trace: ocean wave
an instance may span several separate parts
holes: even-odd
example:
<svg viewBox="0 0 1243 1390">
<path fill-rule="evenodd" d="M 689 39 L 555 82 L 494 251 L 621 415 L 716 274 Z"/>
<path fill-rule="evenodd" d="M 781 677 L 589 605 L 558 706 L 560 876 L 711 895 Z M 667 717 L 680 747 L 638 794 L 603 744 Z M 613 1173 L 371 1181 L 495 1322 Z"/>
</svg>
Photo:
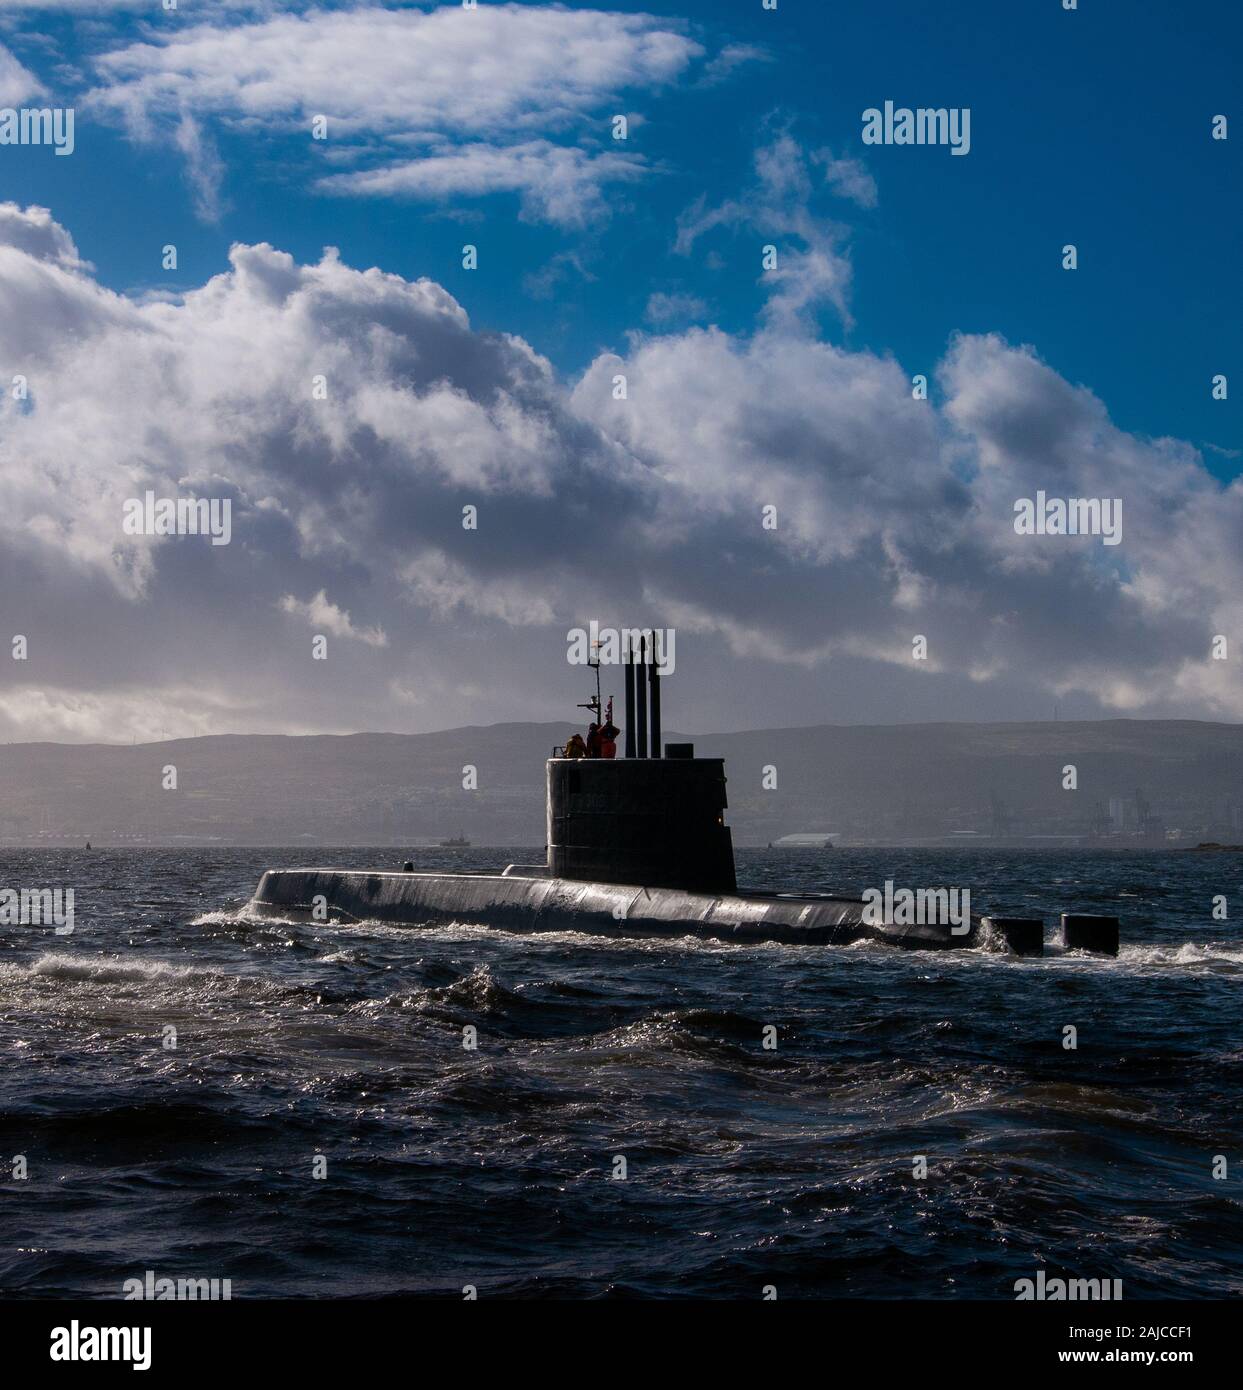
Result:
<svg viewBox="0 0 1243 1390">
<path fill-rule="evenodd" d="M 244 926 L 257 928 L 294 927 L 303 927 L 309 924 L 303 920 L 282 917 L 266 913 L 261 915 L 250 911 L 248 904 L 237 908 L 214 910 L 202 913 L 190 919 L 188 926 Z"/>
<path fill-rule="evenodd" d="M 184 983 L 227 978 L 205 967 L 176 965 L 168 962 L 139 960 L 123 963 L 117 957 L 98 957 L 49 953 L 38 958 L 25 972 L 29 975 L 69 981 L 96 983 L 140 983 L 160 981 Z"/>
<path fill-rule="evenodd" d="M 1178 945 L 1139 945 L 1123 947 L 1119 957 L 1125 961 L 1146 965 L 1186 967 L 1191 966 L 1215 966 L 1224 965 L 1233 969 L 1243 968 L 1243 946 L 1219 941 L 1210 941 L 1202 943 L 1184 942 Z"/>
<path fill-rule="evenodd" d="M 271 1003 L 317 996 L 319 991 L 288 981 L 280 981 L 264 976 L 232 973 L 202 965 L 183 965 L 163 960 L 50 952 L 40 956 L 28 965 L 8 963 L 0 967 L 0 979 L 12 984 L 59 983 L 74 986 L 128 988 L 143 996 L 229 997 L 234 994 Z"/>
</svg>

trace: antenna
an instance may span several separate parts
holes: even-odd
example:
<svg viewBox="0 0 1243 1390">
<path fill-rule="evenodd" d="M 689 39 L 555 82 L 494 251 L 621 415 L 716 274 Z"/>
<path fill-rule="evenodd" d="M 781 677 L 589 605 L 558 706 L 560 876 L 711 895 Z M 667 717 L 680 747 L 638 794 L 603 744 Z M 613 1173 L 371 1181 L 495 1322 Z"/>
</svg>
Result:
<svg viewBox="0 0 1243 1390">
<path fill-rule="evenodd" d="M 595 670 L 596 682 L 596 692 L 591 701 L 584 703 L 580 702 L 577 707 L 589 710 L 594 716 L 593 722 L 600 724 L 602 707 L 600 675 L 601 661 L 599 655 L 599 640 L 592 644 L 596 652 L 595 659 L 588 658 L 587 665 Z"/>
</svg>

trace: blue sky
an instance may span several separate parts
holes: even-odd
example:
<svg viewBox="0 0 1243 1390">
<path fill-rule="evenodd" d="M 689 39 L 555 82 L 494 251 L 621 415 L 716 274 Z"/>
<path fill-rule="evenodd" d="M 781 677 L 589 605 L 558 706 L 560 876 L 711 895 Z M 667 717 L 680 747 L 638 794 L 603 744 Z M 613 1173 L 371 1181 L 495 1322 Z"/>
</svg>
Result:
<svg viewBox="0 0 1243 1390">
<path fill-rule="evenodd" d="M 577 4 L 381 5 L 359 0 L 179 0 L 0 0 L 0 106 L 73 106 L 76 150 L 0 145 L 0 381 L 29 379 L 30 399 L 0 398 L 0 490 L 9 541 L 0 563 L 13 632 L 42 631 L 39 661 L 0 672 L 0 736 L 77 738 L 255 730 L 408 729 L 546 716 L 564 705 L 566 630 L 592 621 L 677 626 L 688 728 L 955 718 L 1144 715 L 1243 718 L 1243 484 L 1239 83 L 1243 25 L 1238 4 L 1031 0 L 851 5 L 799 0 Z M 118 531 L 124 502 L 148 489 L 232 499 L 233 542 L 217 549 Z M 1012 509 L 1037 492 L 1121 499 L 1123 539 L 1015 535 Z M 971 110 L 971 149 L 863 144 L 863 111 L 886 103 Z M 305 646 L 326 630 L 339 660 L 306 670 Z M 311 406 L 307 383 L 326 370 L 331 398 Z M 929 376 L 931 401 L 911 401 L 912 374 Z M 463 532 L 461 506 L 479 503 L 480 530 Z M 1206 656 L 1217 636 L 1229 638 L 1230 660 Z"/>
<path fill-rule="evenodd" d="M 653 293 L 693 295 L 726 330 L 747 331 L 761 303 L 756 230 L 713 236 L 688 257 L 673 252 L 677 216 L 701 194 L 714 204 L 744 195 L 753 151 L 776 125 L 804 143 L 865 160 L 879 187 L 874 210 L 822 195 L 816 210 L 850 226 L 853 330 L 822 314 L 824 331 L 849 345 L 892 353 L 912 372 L 931 369 L 953 331 L 992 332 L 1035 345 L 1051 366 L 1102 395 L 1121 427 L 1236 450 L 1241 446 L 1238 398 L 1214 403 L 1207 383 L 1239 358 L 1243 209 L 1239 137 L 1223 143 L 1206 139 L 1210 117 L 1228 108 L 1240 84 L 1241 7 L 1226 1 L 1189 7 L 1144 0 L 1122 6 L 1091 0 L 1069 13 L 1055 0 L 932 6 L 917 0 L 868 6 L 787 1 L 770 13 L 753 0 L 608 5 L 606 8 L 665 17 L 715 52 L 736 43 L 764 50 L 720 83 L 628 91 L 621 108 L 644 118 L 626 145 L 656 166 L 641 188 L 618 188 L 619 211 L 588 233 L 516 220 L 518 198 L 508 192 L 438 201 L 375 201 L 323 196 L 308 187 L 325 150 L 279 130 L 215 131 L 227 169 L 219 221 L 196 218 L 178 152 L 164 144 L 135 144 L 117 126 L 79 117 L 79 158 L 58 161 L 33 148 L 5 160 L 3 196 L 52 207 L 106 283 L 120 290 L 198 283 L 224 267 L 230 242 L 267 240 L 305 260 L 334 243 L 348 263 L 434 277 L 458 296 L 479 326 L 520 332 L 568 374 L 580 372 L 600 349 L 622 347 Z M 222 14 L 221 8 L 184 0 L 175 16 L 97 6 L 91 18 L 34 7 L 7 13 L 9 47 L 65 103 L 77 84 L 57 82 L 65 64 L 88 76 L 97 53 Z M 910 105 L 970 106 L 974 117 L 971 155 L 930 159 L 917 149 L 861 146 L 860 112 L 888 98 Z M 604 139 L 615 104 L 605 99 L 565 132 L 567 141 Z M 579 258 L 544 296 L 527 280 L 568 252 Z M 158 269 L 163 241 L 179 245 L 180 276 Z M 459 248 L 468 238 L 481 247 L 480 269 L 463 271 Z M 1080 270 L 1063 272 L 1059 248 L 1068 241 L 1080 247 Z M 1210 466 L 1232 477 L 1241 461 L 1210 452 Z"/>
</svg>

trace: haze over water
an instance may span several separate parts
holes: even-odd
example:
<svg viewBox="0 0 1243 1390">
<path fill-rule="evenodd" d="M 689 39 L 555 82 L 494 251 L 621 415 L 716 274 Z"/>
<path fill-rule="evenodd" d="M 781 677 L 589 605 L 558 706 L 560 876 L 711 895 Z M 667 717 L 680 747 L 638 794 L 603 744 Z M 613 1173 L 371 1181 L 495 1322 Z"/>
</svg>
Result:
<svg viewBox="0 0 1243 1390">
<path fill-rule="evenodd" d="M 0 1295 L 117 1297 L 133 1275 L 231 1278 L 234 1298 L 411 1294 L 596 1297 L 618 1295 L 758 1298 L 769 1283 L 781 1297 L 1013 1298 L 1015 1280 L 1036 1275 L 1122 1279 L 1124 1297 L 1220 1297 L 1243 1292 L 1243 1213 L 1235 1173 L 1243 1158 L 1243 1051 L 1237 1028 L 1243 941 L 1237 922 L 1210 919 L 1215 893 L 1243 914 L 1243 859 L 1236 855 L 1136 852 L 739 851 L 743 886 L 853 891 L 884 884 L 970 886 L 975 911 L 1118 913 L 1124 942 L 1119 960 L 1052 954 L 1039 962 L 976 952 L 907 953 L 871 943 L 842 949 L 511 934 L 484 929 L 296 924 L 249 917 L 243 908 L 266 866 L 398 867 L 400 850 L 2 851 L 3 885 L 75 887 L 76 932 L 0 927 L 0 1139 L 5 1160 L 24 1153 L 30 1178 L 4 1183 Z M 416 868 L 494 870 L 530 851 L 415 851 Z M 1212 1179 L 1215 1154 L 1230 1159 L 1230 1177 Z M 462 1049 L 465 1026 L 478 1028 L 478 1051 Z M 327 1156 L 327 1179 L 311 1178 L 314 1155 Z M 767 1024 L 777 1026 L 777 1051 L 761 1047 Z M 911 1176 L 916 1154 L 927 1155 L 928 1178 Z M 1062 1048 L 1065 1026 L 1078 1029 L 1077 1051 Z"/>
</svg>

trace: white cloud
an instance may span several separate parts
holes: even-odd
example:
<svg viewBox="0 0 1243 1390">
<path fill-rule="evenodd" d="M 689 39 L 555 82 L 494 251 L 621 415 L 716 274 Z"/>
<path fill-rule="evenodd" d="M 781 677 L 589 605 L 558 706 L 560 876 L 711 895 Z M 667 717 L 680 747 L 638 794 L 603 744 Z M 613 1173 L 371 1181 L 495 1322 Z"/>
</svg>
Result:
<svg viewBox="0 0 1243 1390">
<path fill-rule="evenodd" d="M 773 61 L 772 55 L 756 44 L 734 43 L 726 46 L 705 65 L 700 82 L 702 86 L 714 86 L 726 82 L 740 69 L 750 63 Z"/>
<path fill-rule="evenodd" d="M 514 4 L 486 4 L 474 9 L 444 4 L 430 11 L 375 7 L 268 16 L 253 22 L 170 30 L 106 53 L 96 60 L 103 83 L 87 95 L 84 105 L 123 119 L 136 137 L 150 139 L 186 123 L 217 120 L 251 135 L 304 133 L 310 148 L 312 117 L 328 117 L 328 154 L 341 155 L 353 140 L 374 166 L 334 176 L 327 185 L 337 191 L 432 196 L 505 190 L 523 194 L 528 213 L 574 224 L 599 213 L 602 184 L 636 177 L 644 166 L 640 156 L 588 155 L 576 143 L 593 135 L 602 140 L 618 99 L 629 89 L 657 91 L 681 79 L 704 52 L 679 23 L 647 15 Z M 575 137 L 563 147 L 549 143 L 557 135 Z M 410 143 L 431 146 L 411 156 Z"/>
<path fill-rule="evenodd" d="M 146 683 L 119 684 L 99 694 L 76 687 L 46 687 L 35 684 L 0 690 L 0 724 L 10 741 L 107 742 L 128 741 L 149 742 L 176 737 L 192 737 L 228 731 L 244 732 L 260 727 L 269 713 L 262 700 L 234 696 L 223 690 L 205 691 L 200 685 L 171 682 L 155 692 Z M 280 732 L 320 733 L 319 728 L 299 727 L 286 711 Z"/>
<path fill-rule="evenodd" d="M 382 627 L 360 628 L 355 626 L 349 614 L 328 600 L 326 593 L 322 588 L 311 600 L 303 602 L 292 595 L 284 595 L 277 606 L 284 612 L 301 618 L 318 631 L 361 642 L 374 647 L 385 647 L 388 643 L 387 636 Z"/>
<path fill-rule="evenodd" d="M 462 610 L 484 617 L 496 619 L 512 628 L 553 624 L 557 618 L 557 607 L 534 586 L 525 584 L 509 575 L 505 583 L 481 585 L 477 577 L 465 564 L 454 560 L 439 549 L 427 548 L 401 571 L 401 576 L 417 602 L 442 617 L 450 617 Z"/>
<path fill-rule="evenodd" d="M 53 219 L 49 209 L 33 206 L 22 208 L 12 202 L 0 203 L 0 248 L 8 248 L 20 252 L 34 260 L 53 264 L 65 269 L 78 269 L 83 265 L 76 246 L 68 232 Z"/>
<path fill-rule="evenodd" d="M 448 4 L 429 12 L 375 8 L 276 16 L 253 24 L 174 31 L 103 54 L 97 62 L 108 83 L 96 93 L 100 102 L 147 116 L 185 107 L 233 118 L 262 118 L 303 127 L 314 113 L 326 113 L 349 128 L 395 132 L 445 130 L 464 135 L 530 130 L 575 120 L 624 88 L 672 82 L 701 50 L 695 42 L 648 16 L 510 5 L 485 5 L 474 11 Z"/>
<path fill-rule="evenodd" d="M 222 198 L 221 189 L 225 172 L 223 162 L 213 140 L 203 132 L 199 122 L 188 112 L 183 111 L 175 127 L 174 142 L 186 161 L 187 176 L 194 192 L 196 213 L 206 221 L 218 221 L 222 211 Z"/>
<path fill-rule="evenodd" d="M 40 95 L 44 89 L 38 79 L 4 46 L 0 44 L 0 108 L 18 106 L 30 98 Z"/>
<path fill-rule="evenodd" d="M 878 191 L 874 178 L 861 161 L 848 157 L 836 158 L 828 148 L 816 152 L 812 157 L 813 161 L 824 169 L 825 182 L 837 195 L 855 202 L 865 208 L 875 207 L 878 200 Z"/>
<path fill-rule="evenodd" d="M 660 326 L 683 322 L 701 320 L 708 316 L 708 306 L 700 297 L 682 292 L 655 292 L 649 296 L 644 315 L 645 320 L 653 325 Z"/>
<path fill-rule="evenodd" d="M 776 266 L 764 271 L 759 279 L 768 296 L 764 315 L 769 325 L 787 331 L 814 326 L 816 314 L 827 303 L 847 326 L 852 323 L 848 302 L 852 270 L 846 247 L 846 228 L 812 211 L 814 188 L 810 170 L 821 157 L 808 154 L 786 130 L 762 144 L 755 154 L 756 183 L 740 198 L 710 208 L 703 196 L 679 217 L 675 252 L 690 256 L 699 240 L 721 228 L 746 228 L 776 250 Z M 838 192 L 848 185 L 856 198 L 864 192 L 861 169 L 837 175 Z"/>
<path fill-rule="evenodd" d="M 108 13 L 161 8 L 160 0 L 0 0 L 0 14 L 11 12 L 18 14 L 34 11 L 47 12 L 87 12 L 95 17 Z M 243 11 L 264 13 L 284 9 L 309 7 L 315 0 L 179 0 L 178 13 L 187 18 L 200 14 L 207 16 L 216 11 Z"/>
<path fill-rule="evenodd" d="M 753 657 L 766 708 L 782 720 L 784 691 L 829 667 L 854 718 L 868 718 L 878 687 L 919 678 L 927 716 L 960 717 L 964 681 L 1010 709 L 1014 691 L 1079 692 L 1101 709 L 1243 717 L 1243 694 L 1229 664 L 1208 660 L 1211 636 L 1243 625 L 1243 484 L 1218 485 L 1189 444 L 1127 435 L 1090 391 L 1059 376 L 1032 351 L 990 335 L 956 338 L 939 368 L 942 407 L 911 399 L 909 375 L 897 362 L 775 326 L 746 339 L 704 328 L 634 338 L 625 356 L 601 354 L 571 391 L 521 338 L 473 330 L 464 309 L 438 284 L 345 266 L 334 252 L 306 266 L 267 245 L 234 247 L 229 268 L 186 295 L 141 303 L 101 287 L 47 211 L 0 205 L 0 380 L 27 376 L 30 401 L 0 395 L 0 578 L 8 630 L 29 637 L 31 661 L 0 663 L 0 737 L 91 737 L 251 728 L 390 728 L 410 708 L 426 726 L 549 713 L 565 705 L 564 631 L 587 621 L 677 623 L 699 670 L 727 652 Z M 1012 503 L 1034 491 L 1124 499 L 1124 542 L 1015 535 Z M 161 496 L 229 497 L 233 541 L 125 535 L 121 504 L 150 486 Z M 730 688 L 703 692 L 697 723 L 726 719 L 748 675 L 735 669 Z M 304 622 L 344 637 L 326 662 L 311 663 Z M 912 672 L 912 634 L 928 635 L 931 661 Z M 612 399 L 616 374 L 628 377 L 628 399 Z M 478 528 L 461 525 L 466 505 L 478 508 Z M 326 379 L 327 400 L 312 398 L 314 377 Z"/>
<path fill-rule="evenodd" d="M 379 168 L 332 175 L 320 181 L 319 187 L 333 193 L 374 196 L 405 196 L 437 200 L 509 191 L 521 194 L 524 216 L 576 228 L 601 219 L 607 209 L 601 190 L 612 182 L 634 182 L 646 173 L 646 163 L 636 156 L 607 153 L 593 156 L 578 148 L 557 146 L 542 139 L 508 147 L 476 144 L 445 150 L 417 159 L 383 165 Z"/>
<path fill-rule="evenodd" d="M 522 283 L 524 293 L 533 299 L 544 300 L 553 298 L 562 282 L 575 278 L 581 283 L 594 283 L 598 278 L 588 267 L 583 256 L 574 248 L 566 248 L 557 252 L 541 267 L 524 275 Z"/>
</svg>

